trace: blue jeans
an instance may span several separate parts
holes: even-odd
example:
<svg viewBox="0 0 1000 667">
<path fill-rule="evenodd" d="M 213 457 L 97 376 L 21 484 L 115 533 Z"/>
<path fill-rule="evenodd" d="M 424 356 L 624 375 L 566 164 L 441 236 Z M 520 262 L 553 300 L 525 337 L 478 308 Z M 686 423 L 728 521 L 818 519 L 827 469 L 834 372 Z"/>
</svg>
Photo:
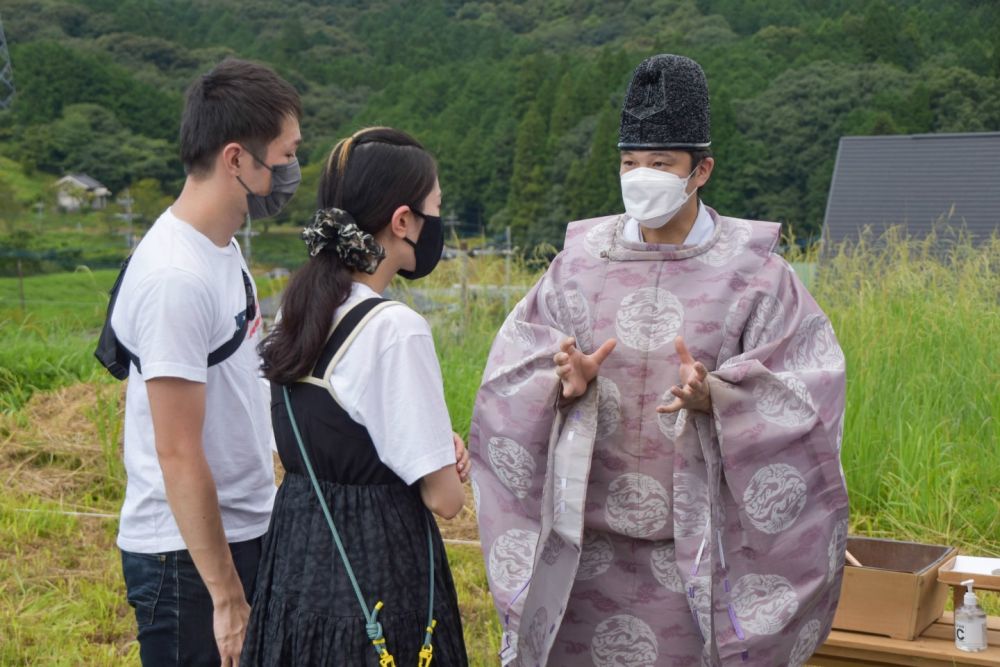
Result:
<svg viewBox="0 0 1000 667">
<path fill-rule="evenodd" d="M 122 565 L 129 603 L 135 610 L 141 659 L 143 667 L 220 665 L 220 658 L 213 632 L 213 605 L 209 594 L 187 550 L 156 554 L 145 554 L 122 551 Z M 234 562 L 248 601 L 252 598 L 258 563 L 261 553 L 262 537 L 248 541 L 229 544 Z"/>
</svg>

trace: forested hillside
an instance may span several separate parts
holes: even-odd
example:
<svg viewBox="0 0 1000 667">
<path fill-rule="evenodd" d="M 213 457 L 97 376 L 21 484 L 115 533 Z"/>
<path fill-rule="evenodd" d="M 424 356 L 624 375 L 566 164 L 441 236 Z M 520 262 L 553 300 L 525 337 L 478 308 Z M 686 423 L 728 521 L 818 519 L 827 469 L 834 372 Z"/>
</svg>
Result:
<svg viewBox="0 0 1000 667">
<path fill-rule="evenodd" d="M 228 54 L 270 62 L 302 92 L 307 113 L 303 123 L 306 184 L 283 220 L 302 223 L 311 212 L 320 159 L 338 137 L 366 124 L 390 124 L 410 131 L 427 144 L 439 158 L 446 213 L 456 216 L 465 232 L 495 234 L 510 224 L 518 244 L 560 243 L 566 220 L 621 210 L 615 145 L 620 103 L 633 66 L 658 51 L 686 54 L 705 68 L 713 99 L 713 137 L 718 167 L 704 198 L 728 214 L 787 222 L 801 237 L 815 236 L 821 221 L 840 135 L 1000 130 L 1000 3 L 993 0 L 567 0 L 435 1 L 97 0 L 1 0 L 0 13 L 9 42 L 18 94 L 10 111 L 0 112 L 0 152 L 28 174 L 85 171 L 115 190 L 152 178 L 165 195 L 176 191 L 183 178 L 175 143 L 185 84 Z M 32 198 L 18 193 L 17 205 L 28 211 Z"/>
</svg>

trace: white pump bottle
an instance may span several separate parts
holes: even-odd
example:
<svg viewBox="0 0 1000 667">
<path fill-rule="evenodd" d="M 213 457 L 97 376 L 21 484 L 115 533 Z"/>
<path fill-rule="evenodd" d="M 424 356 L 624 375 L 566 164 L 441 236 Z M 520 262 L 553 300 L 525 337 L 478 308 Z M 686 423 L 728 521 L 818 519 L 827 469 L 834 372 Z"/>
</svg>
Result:
<svg viewBox="0 0 1000 667">
<path fill-rule="evenodd" d="M 955 640 L 956 648 L 963 651 L 970 652 L 984 651 L 987 647 L 987 618 L 983 609 L 979 606 L 977 597 L 973 591 L 973 578 L 960 582 L 968 588 L 964 596 L 964 604 L 954 612 L 955 632 Z"/>
</svg>

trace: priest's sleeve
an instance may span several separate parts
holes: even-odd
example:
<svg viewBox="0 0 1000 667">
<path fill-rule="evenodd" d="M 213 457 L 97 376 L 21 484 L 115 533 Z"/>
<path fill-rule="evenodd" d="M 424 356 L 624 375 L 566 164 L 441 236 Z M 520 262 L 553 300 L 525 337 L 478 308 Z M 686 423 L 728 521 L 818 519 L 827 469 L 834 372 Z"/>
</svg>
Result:
<svg viewBox="0 0 1000 667">
<path fill-rule="evenodd" d="M 509 631 L 504 641 L 514 641 L 539 539 L 546 467 L 550 438 L 557 417 L 560 386 L 553 360 L 561 341 L 569 335 L 579 338 L 588 332 L 580 330 L 590 325 L 577 316 L 555 283 L 551 268 L 517 305 L 504 322 L 493 344 L 475 405 L 469 436 L 469 446 L 474 464 L 472 484 L 479 525 L 481 542 L 492 594 L 502 622 Z"/>
<path fill-rule="evenodd" d="M 803 664 L 828 633 L 838 600 L 847 528 L 848 502 L 839 455 L 845 402 L 845 360 L 830 323 L 787 262 L 773 254 L 726 317 L 723 349 L 709 380 L 713 415 L 694 421 L 706 459 L 717 461 L 712 535 L 704 536 L 706 553 L 711 553 L 714 657 L 723 664 Z"/>
</svg>

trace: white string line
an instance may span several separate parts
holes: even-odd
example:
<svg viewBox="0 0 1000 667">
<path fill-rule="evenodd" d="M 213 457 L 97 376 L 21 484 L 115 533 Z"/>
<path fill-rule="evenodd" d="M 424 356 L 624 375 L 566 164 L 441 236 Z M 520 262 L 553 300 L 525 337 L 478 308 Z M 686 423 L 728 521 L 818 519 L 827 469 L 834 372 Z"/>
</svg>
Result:
<svg viewBox="0 0 1000 667">
<path fill-rule="evenodd" d="M 70 516 L 78 516 L 98 518 L 118 518 L 118 514 L 110 514 L 94 512 L 85 512 L 49 509 L 18 508 L 14 511 L 28 513 L 49 513 Z"/>
<path fill-rule="evenodd" d="M 18 508 L 14 511 L 28 513 L 49 513 L 70 516 L 75 516 L 108 519 L 118 519 L 120 515 L 95 512 L 87 512 L 47 509 Z M 481 543 L 477 540 L 470 540 L 447 538 L 442 538 L 443 542 L 447 544 L 475 546 L 480 547 Z"/>
</svg>

